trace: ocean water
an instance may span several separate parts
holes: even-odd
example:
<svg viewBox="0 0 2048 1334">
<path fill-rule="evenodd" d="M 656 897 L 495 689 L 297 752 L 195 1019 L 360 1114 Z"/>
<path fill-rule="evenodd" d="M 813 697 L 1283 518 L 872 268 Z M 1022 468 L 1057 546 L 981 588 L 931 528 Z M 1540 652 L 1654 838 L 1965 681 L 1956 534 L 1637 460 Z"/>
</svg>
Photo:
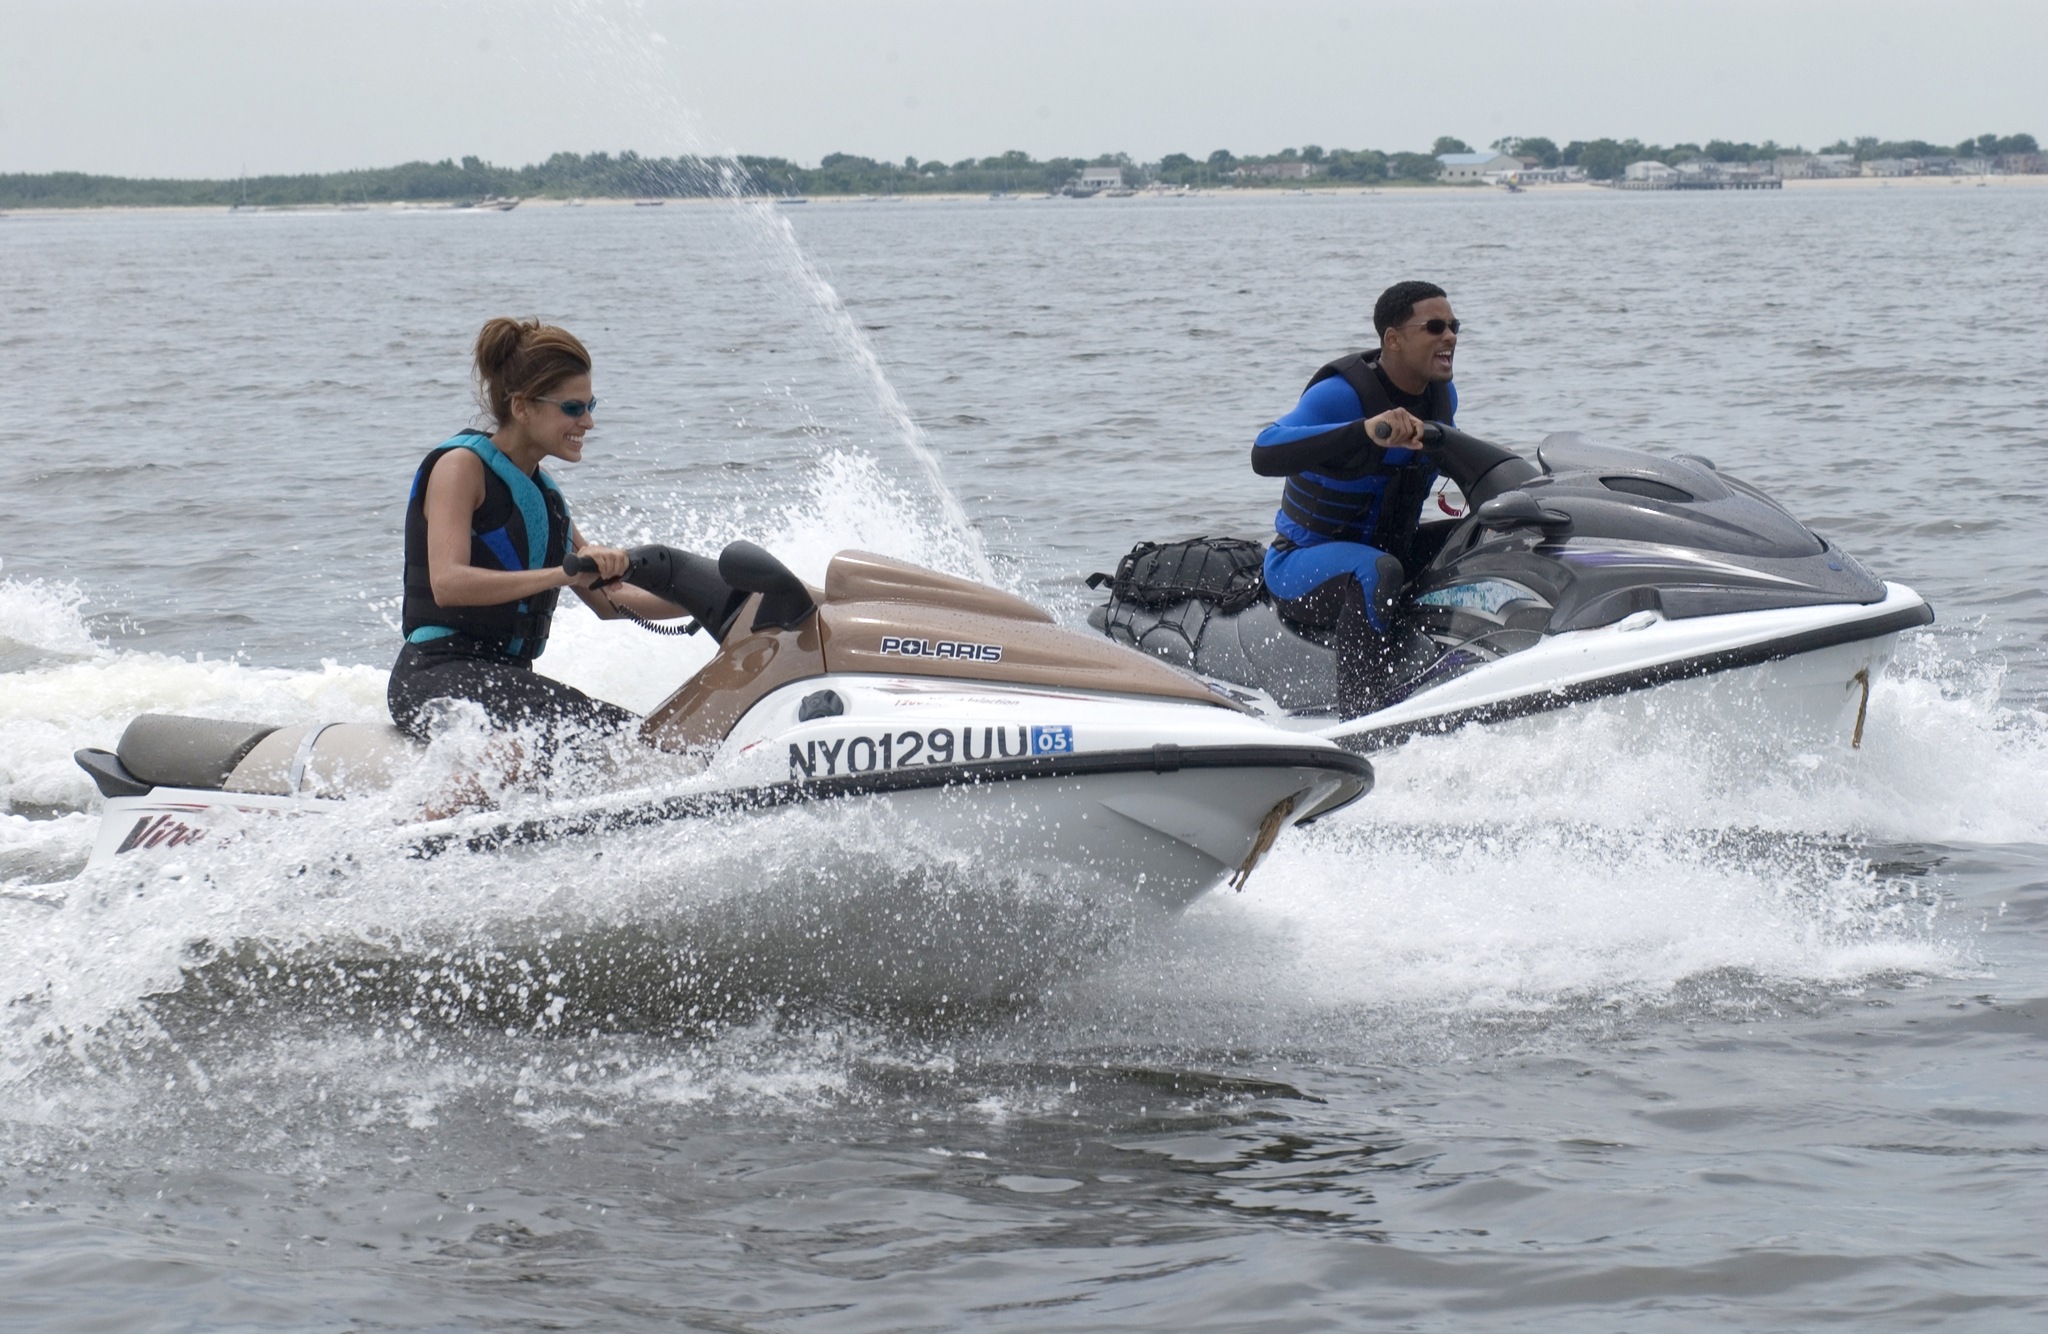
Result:
<svg viewBox="0 0 2048 1334">
<path fill-rule="evenodd" d="M 2040 546 L 2048 191 L 1962 188 L 1715 196 L 1409 195 L 388 212 L 17 216 L 0 221 L 0 367 L 21 398 L 0 432 L 0 1140 L 0 1327 L 44 1330 L 269 1329 L 2037 1329 L 2048 1314 L 2048 607 Z M 1247 887 L 1163 920 L 1096 883 L 1043 884 L 872 811 L 812 813 L 519 854 L 407 862 L 340 826 L 137 882 L 81 874 L 99 802 L 69 756 L 150 710 L 294 721 L 379 718 L 395 633 L 401 504 L 419 455 L 471 419 L 466 348 L 487 315 L 537 313 L 575 328 L 598 358 L 599 431 L 562 481 L 585 533 L 613 542 L 760 540 L 814 580 L 834 550 L 859 546 L 1003 584 L 1080 622 L 1086 576 L 1142 538 L 1265 531 L 1276 496 L 1244 454 L 1322 360 L 1369 339 L 1372 296 L 1412 275 L 1446 285 L 1462 318 L 1461 425 L 1524 449 L 1553 429 L 1714 458 L 1937 607 L 1876 686 L 1863 750 L 1819 753 L 1697 708 L 1634 699 L 1415 743 L 1383 758 L 1372 797 L 1280 845 Z M 695 669 L 705 649 L 569 610 L 543 666 L 603 696 L 645 709 Z"/>
</svg>

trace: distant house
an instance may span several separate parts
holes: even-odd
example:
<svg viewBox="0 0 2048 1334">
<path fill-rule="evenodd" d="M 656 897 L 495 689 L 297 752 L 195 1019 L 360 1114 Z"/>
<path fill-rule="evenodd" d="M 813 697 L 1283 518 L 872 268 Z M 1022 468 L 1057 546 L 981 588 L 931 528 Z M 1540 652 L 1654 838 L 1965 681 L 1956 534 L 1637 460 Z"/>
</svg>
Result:
<svg viewBox="0 0 2048 1334">
<path fill-rule="evenodd" d="M 1629 164 L 1624 170 L 1624 180 L 1654 183 L 1667 183 L 1675 180 L 1679 174 L 1677 170 L 1660 161 L 1646 160 Z"/>
<path fill-rule="evenodd" d="M 1783 179 L 1821 179 L 1861 175 L 1861 167 L 1851 154 L 1808 154 L 1780 156 L 1775 161 L 1775 173 Z"/>
<path fill-rule="evenodd" d="M 1488 177 L 1520 171 L 1523 165 L 1519 158 L 1497 151 L 1438 154 L 1438 179 L 1447 182 L 1482 182 Z"/>
<path fill-rule="evenodd" d="M 1922 164 L 1918 159 L 1904 158 L 1869 159 L 1861 164 L 1861 175 L 1868 177 L 1902 177 L 1918 174 Z"/>
<path fill-rule="evenodd" d="M 1324 169 L 1323 164 L 1298 161 L 1281 161 L 1279 162 L 1246 164 L 1236 169 L 1232 174 L 1241 177 L 1288 179 L 1304 179 L 1320 174 Z"/>
<path fill-rule="evenodd" d="M 1124 184 L 1122 168 L 1114 166 L 1084 168 L 1078 185 L 1085 190 L 1101 190 L 1121 188 Z"/>
</svg>

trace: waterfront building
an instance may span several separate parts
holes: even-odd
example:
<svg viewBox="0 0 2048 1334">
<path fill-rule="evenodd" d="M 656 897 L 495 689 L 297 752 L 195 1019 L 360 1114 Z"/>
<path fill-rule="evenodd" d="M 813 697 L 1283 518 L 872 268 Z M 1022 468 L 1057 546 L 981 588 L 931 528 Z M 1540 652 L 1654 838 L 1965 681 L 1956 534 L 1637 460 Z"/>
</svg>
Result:
<svg viewBox="0 0 2048 1334">
<path fill-rule="evenodd" d="M 1522 164 L 1520 160 L 1506 153 L 1491 151 L 1437 154 L 1439 181 L 1460 183 L 1482 183 L 1490 176 L 1498 178 L 1502 175 L 1521 172 Z"/>
<path fill-rule="evenodd" d="M 1323 173 L 1323 164 L 1292 160 L 1285 160 L 1276 162 L 1245 164 L 1233 171 L 1232 175 L 1244 178 L 1305 179 Z"/>
<path fill-rule="evenodd" d="M 1775 161 L 1775 174 L 1784 179 L 1823 179 L 1860 175 L 1860 167 L 1852 154 L 1807 154 L 1779 156 Z"/>
<path fill-rule="evenodd" d="M 1115 166 L 1085 168 L 1082 172 L 1079 183 L 1079 188 L 1086 191 L 1095 191 L 1121 188 L 1124 183 L 1122 168 Z"/>
<path fill-rule="evenodd" d="M 1722 163 L 1706 158 L 1693 158 L 1672 166 L 1651 159 L 1628 165 L 1622 179 L 1611 183 L 1614 188 L 1630 191 L 1655 190 L 1766 190 L 1782 188 L 1782 179 L 1753 163 Z"/>
</svg>

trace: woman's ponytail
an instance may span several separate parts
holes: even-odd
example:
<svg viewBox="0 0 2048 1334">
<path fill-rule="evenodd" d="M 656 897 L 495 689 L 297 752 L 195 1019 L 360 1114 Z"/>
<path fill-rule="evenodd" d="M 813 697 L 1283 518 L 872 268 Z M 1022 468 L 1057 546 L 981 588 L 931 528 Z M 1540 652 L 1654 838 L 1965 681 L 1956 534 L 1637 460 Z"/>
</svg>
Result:
<svg viewBox="0 0 2048 1334">
<path fill-rule="evenodd" d="M 481 405 L 498 429 L 510 421 L 512 400 L 517 397 L 539 397 L 573 376 L 591 373 L 591 357 L 582 343 L 567 330 L 531 319 L 522 322 L 500 316 L 487 320 L 476 340 L 474 356 Z"/>
</svg>

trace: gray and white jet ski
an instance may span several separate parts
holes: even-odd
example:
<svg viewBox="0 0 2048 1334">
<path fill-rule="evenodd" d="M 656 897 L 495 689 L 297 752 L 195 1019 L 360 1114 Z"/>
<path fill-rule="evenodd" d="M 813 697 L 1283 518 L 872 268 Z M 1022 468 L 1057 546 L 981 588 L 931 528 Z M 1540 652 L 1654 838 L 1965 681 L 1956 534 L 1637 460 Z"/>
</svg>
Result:
<svg viewBox="0 0 2048 1334">
<path fill-rule="evenodd" d="M 1370 791 L 1371 765 L 1327 740 L 1274 728 L 1238 702 L 1148 657 L 1055 624 L 1045 611 L 1001 591 L 866 552 L 842 552 L 831 563 L 822 589 L 808 586 L 764 549 L 741 541 L 714 560 L 658 545 L 634 550 L 628 580 L 688 610 L 717 643 L 717 654 L 643 721 L 642 739 L 655 747 L 702 757 L 702 771 L 677 784 L 587 795 L 516 822 L 489 812 L 404 826 L 397 834 L 420 853 L 578 838 L 812 804 L 879 803 L 956 845 L 1021 867 L 1085 866 L 1174 909 L 1233 874 L 1240 885 L 1282 829 L 1332 811 Z M 331 814 L 353 799 L 386 790 L 420 760 L 419 749 L 394 728 L 343 724 L 304 727 L 147 714 L 132 721 L 114 751 L 83 749 L 76 757 L 107 799 L 90 869 L 175 853 L 185 861 L 227 839 L 261 836 L 273 817 Z"/>
<path fill-rule="evenodd" d="M 1222 575 L 1160 567 L 1159 548 L 1141 547 L 1126 559 L 1090 623 L 1110 637 L 1227 689 L 1262 715 L 1366 752 L 1419 735 L 1519 717 L 1706 677 L 1756 711 L 1765 726 L 1861 745 L 1872 682 L 1895 649 L 1898 633 L 1932 622 L 1933 610 L 1912 588 L 1879 580 L 1760 491 L 1696 455 L 1668 457 L 1588 441 L 1577 433 L 1549 435 L 1531 459 L 1451 428 L 1431 423 L 1425 430 L 1424 452 L 1462 496 L 1420 526 L 1389 636 L 1387 669 L 1377 708 L 1362 716 L 1337 720 L 1334 642 L 1284 621 L 1257 581 L 1256 544 L 1200 541 L 1174 550 L 1168 563 L 1223 563 Z M 1245 596 L 1229 596 L 1232 573 Z"/>
</svg>

